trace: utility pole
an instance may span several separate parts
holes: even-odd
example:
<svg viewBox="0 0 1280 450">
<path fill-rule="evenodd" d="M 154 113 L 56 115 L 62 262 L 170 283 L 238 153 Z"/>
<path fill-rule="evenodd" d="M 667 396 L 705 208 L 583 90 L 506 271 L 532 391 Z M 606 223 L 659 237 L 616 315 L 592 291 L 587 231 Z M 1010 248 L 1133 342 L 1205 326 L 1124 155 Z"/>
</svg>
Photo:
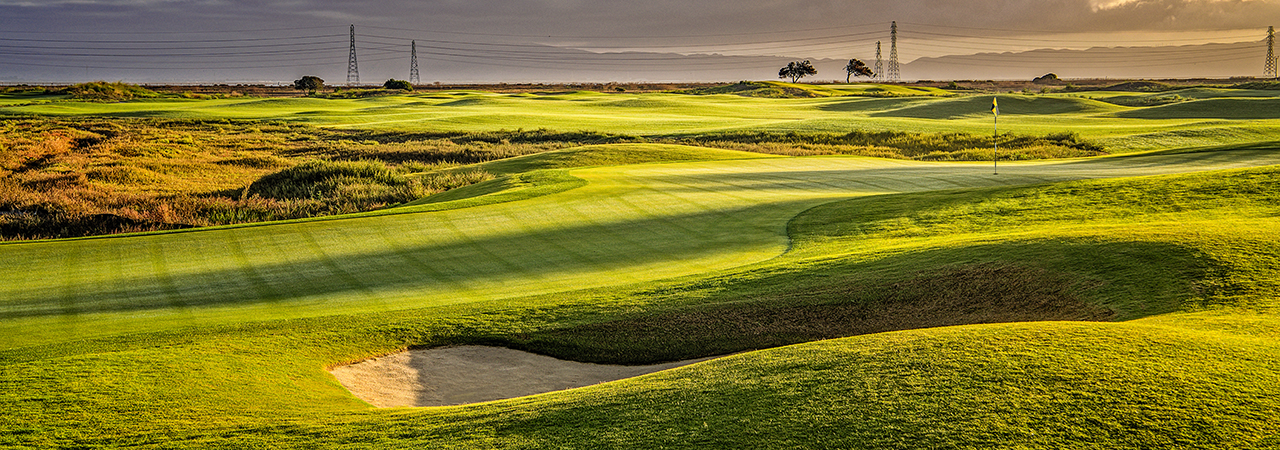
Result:
<svg viewBox="0 0 1280 450">
<path fill-rule="evenodd" d="M 412 85 L 416 85 L 421 84 L 416 49 L 416 41 L 411 41 L 411 55 L 410 72 L 408 80 Z"/>
<path fill-rule="evenodd" d="M 891 27 L 891 47 L 888 68 L 888 81 L 892 82 L 896 82 L 900 81 L 900 73 L 896 43 L 897 39 L 897 30 L 896 21 L 893 21 Z"/>
<path fill-rule="evenodd" d="M 1268 31 L 1267 44 L 1268 50 L 1266 62 L 1265 61 L 1264 77 L 1277 78 L 1277 59 L 1274 52 L 1274 27 L 1270 26 Z"/>
<path fill-rule="evenodd" d="M 877 40 L 876 45 L 876 60 L 874 70 L 875 81 L 884 81 L 883 66 L 881 48 L 881 42 Z"/>
<path fill-rule="evenodd" d="M 358 66 L 357 61 L 354 25 L 352 24 L 350 28 L 350 47 L 347 80 L 347 85 L 351 86 L 359 83 Z"/>
</svg>

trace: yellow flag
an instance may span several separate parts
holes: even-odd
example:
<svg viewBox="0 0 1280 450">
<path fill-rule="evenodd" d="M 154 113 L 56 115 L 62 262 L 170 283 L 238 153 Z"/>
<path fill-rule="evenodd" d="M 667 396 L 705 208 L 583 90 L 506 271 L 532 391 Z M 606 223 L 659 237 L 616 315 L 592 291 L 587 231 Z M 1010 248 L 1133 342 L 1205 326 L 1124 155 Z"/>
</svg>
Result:
<svg viewBox="0 0 1280 450">
<path fill-rule="evenodd" d="M 993 96 L 993 101 L 992 105 L 991 110 L 997 117 L 999 113 L 997 98 Z"/>
</svg>

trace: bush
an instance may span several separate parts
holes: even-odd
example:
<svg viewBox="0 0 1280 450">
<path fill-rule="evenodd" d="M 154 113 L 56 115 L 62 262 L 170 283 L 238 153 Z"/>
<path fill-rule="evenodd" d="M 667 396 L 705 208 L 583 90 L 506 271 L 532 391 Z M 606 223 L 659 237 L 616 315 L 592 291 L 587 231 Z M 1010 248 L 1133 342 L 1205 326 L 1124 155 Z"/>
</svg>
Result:
<svg viewBox="0 0 1280 450">
<path fill-rule="evenodd" d="M 64 89 L 60 93 L 69 95 L 72 99 L 103 101 L 123 101 L 135 98 L 145 98 L 160 97 L 158 93 L 139 86 L 120 82 L 109 83 L 104 81 L 77 84 Z"/>
<path fill-rule="evenodd" d="M 389 79 L 384 83 L 383 87 L 386 89 L 398 90 L 413 91 L 413 86 L 407 81 L 403 80 Z"/>
<path fill-rule="evenodd" d="M 402 186 L 408 184 L 408 180 L 397 171 L 378 161 L 327 161 L 320 160 L 303 163 L 263 177 L 250 185 L 248 194 L 279 200 L 294 199 L 321 199 L 331 197 L 345 185 L 362 184 L 371 184 L 389 186 Z"/>
</svg>

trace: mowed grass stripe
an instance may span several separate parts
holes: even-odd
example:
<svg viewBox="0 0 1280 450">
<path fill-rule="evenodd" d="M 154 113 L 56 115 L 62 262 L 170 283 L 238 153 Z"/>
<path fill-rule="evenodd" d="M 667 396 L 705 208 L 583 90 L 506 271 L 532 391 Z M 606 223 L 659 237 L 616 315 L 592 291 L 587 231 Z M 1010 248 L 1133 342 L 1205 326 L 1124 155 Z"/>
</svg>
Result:
<svg viewBox="0 0 1280 450">
<path fill-rule="evenodd" d="M 574 172 L 591 183 L 578 189 L 524 201 L 458 210 L 111 239 L 4 245 L 5 302 L 0 314 L 12 319 L 0 325 L 9 346 L 59 336 L 55 328 L 38 340 L 20 333 L 32 306 L 44 305 L 68 292 L 79 293 L 75 307 L 59 307 L 93 315 L 69 322 L 85 321 L 84 327 L 71 327 L 62 315 L 63 338 L 131 330 L 162 329 L 178 322 L 190 325 L 442 305 L 670 277 L 734 267 L 774 257 L 787 249 L 786 223 L 798 213 L 820 203 L 860 195 L 859 183 L 871 183 L 896 192 L 949 188 L 954 185 L 930 177 L 980 185 L 1103 176 L 1124 176 L 1278 162 L 1280 151 L 1233 152 L 1236 159 L 1226 162 L 1212 154 L 1157 155 L 1140 158 L 1111 158 L 1086 162 L 1008 164 L 998 178 L 987 174 L 981 165 L 886 162 L 863 158 L 780 158 L 581 169 Z M 417 227 L 431 242 L 412 247 L 430 264 L 456 265 L 458 284 L 443 286 L 430 280 L 400 277 L 401 248 L 390 246 L 377 234 L 387 227 Z M 186 295 L 183 303 L 200 309 L 199 313 L 170 311 L 167 291 L 148 273 L 150 246 L 162 246 L 170 260 L 190 262 L 174 265 L 170 278 Z M 82 277 L 14 276 L 31 273 L 27 261 L 47 260 L 70 245 L 84 250 Z M 557 256 L 568 263 L 557 266 L 540 263 L 556 247 L 536 244 L 551 239 L 582 250 Z M 314 233 L 325 255 L 299 254 L 298 233 Z M 667 204 L 658 217 L 641 217 L 615 198 L 638 204 Z M 326 276 L 325 258 L 338 263 L 354 280 Z M 666 237 L 689 230 L 701 230 L 678 242 Z M 529 248 L 521 254 L 495 254 L 499 248 Z M 1159 166 L 1135 169 L 1146 157 L 1163 163 Z M 368 303 L 364 288 L 379 294 L 376 302 Z M 524 221 L 525 228 L 511 227 L 512 217 Z M 124 267 L 140 268 L 141 275 L 118 270 Z M 139 311 L 149 315 L 148 321 L 131 316 Z M 688 202 L 666 202 L 673 194 Z"/>
<path fill-rule="evenodd" d="M 151 249 L 150 266 L 149 271 L 155 277 L 158 289 L 166 299 L 171 309 L 182 309 L 189 306 L 184 300 L 181 292 L 169 273 L 168 266 L 168 261 L 162 248 L 154 245 Z"/>
</svg>

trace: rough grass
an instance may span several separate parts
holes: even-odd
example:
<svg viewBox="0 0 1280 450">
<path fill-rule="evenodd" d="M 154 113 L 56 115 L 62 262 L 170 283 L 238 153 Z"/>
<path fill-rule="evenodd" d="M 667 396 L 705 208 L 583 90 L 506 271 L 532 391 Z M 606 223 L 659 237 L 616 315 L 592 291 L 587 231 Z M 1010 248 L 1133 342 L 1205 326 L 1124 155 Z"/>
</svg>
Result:
<svg viewBox="0 0 1280 450">
<path fill-rule="evenodd" d="M 0 238 L 11 240 L 85 236 L 291 219 L 367 211 L 405 202 L 492 178 L 478 170 L 449 170 L 461 164 L 545 151 L 571 144 L 563 142 L 524 144 L 485 141 L 485 136 L 419 141 L 382 136 L 385 143 L 360 134 L 332 132 L 308 126 L 277 123 L 146 119 L 51 119 L 29 118 L 4 121 L 0 143 L 0 216 Z M 299 192 L 283 192 L 282 181 L 310 168 L 362 165 L 378 167 L 389 176 L 373 180 L 356 173 L 312 173 L 313 177 L 288 187 Z M 267 192 L 266 185 L 275 185 L 275 191 Z"/>
<path fill-rule="evenodd" d="M 803 447 L 1023 447 L 1056 448 L 1191 446 L 1209 448 L 1266 447 L 1280 432 L 1272 417 L 1280 384 L 1280 348 L 1275 343 L 1274 288 L 1246 292 L 1255 309 L 1189 287 L 1210 284 L 1263 286 L 1278 279 L 1275 249 L 1256 245 L 1277 238 L 1271 186 L 1280 173 L 1267 169 L 912 194 L 844 201 L 813 209 L 793 219 L 790 234 L 799 247 L 783 257 L 745 267 L 673 279 L 471 304 L 276 321 L 257 321 L 65 341 L 0 351 L 4 445 L 50 447 L 194 445 L 208 447 L 287 446 L 525 448 L 788 446 Z M 320 367 L 406 347 L 474 343 L 521 345 L 568 358 L 639 362 L 654 355 L 697 355 L 901 328 L 911 330 L 826 340 L 753 352 L 645 377 L 570 391 L 463 407 L 373 410 L 344 392 Z M 1130 319 L 1173 304 L 1173 311 L 1202 309 L 1206 303 L 1220 307 L 1209 312 L 1159 315 L 1128 323 L 1041 322 L 923 328 L 972 321 L 1106 319 L 1104 307 Z M 944 226 L 953 222 L 974 227 L 966 232 Z M 914 222 L 911 233 L 889 224 Z M 1131 210 L 1134 199 L 1151 199 Z"/>
<path fill-rule="evenodd" d="M 119 82 L 112 82 L 98 81 L 94 82 L 77 84 L 63 89 L 56 93 L 65 95 L 77 100 L 118 102 L 141 98 L 154 98 L 162 95 L 140 86 Z"/>
</svg>

